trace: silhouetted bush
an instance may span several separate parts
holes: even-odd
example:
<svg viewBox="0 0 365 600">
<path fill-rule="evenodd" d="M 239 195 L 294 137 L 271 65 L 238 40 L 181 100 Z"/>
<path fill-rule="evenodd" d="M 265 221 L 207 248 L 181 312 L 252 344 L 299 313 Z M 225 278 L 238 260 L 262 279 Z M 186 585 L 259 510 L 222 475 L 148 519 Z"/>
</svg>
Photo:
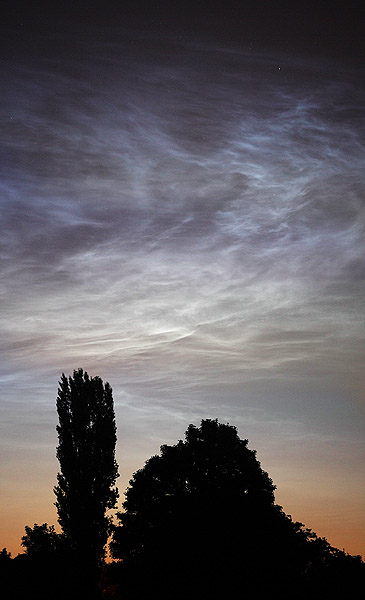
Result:
<svg viewBox="0 0 365 600">
<path fill-rule="evenodd" d="M 25 526 L 26 533 L 22 538 L 22 544 L 25 549 L 25 553 L 19 555 L 13 559 L 9 557 L 5 560 L 0 559 L 1 589 L 3 596 L 7 600 L 60 600 L 67 597 L 73 598 L 68 592 L 73 589 L 72 580 L 72 562 L 64 536 L 55 532 L 54 527 L 45 523 L 41 525 L 35 524 L 33 528 Z"/>
</svg>

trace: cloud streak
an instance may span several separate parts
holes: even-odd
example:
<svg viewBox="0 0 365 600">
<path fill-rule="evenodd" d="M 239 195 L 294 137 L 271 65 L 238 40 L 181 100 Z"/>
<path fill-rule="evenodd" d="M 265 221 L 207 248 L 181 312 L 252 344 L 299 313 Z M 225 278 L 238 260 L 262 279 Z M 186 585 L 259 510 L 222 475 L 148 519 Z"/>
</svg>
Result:
<svg viewBox="0 0 365 600">
<path fill-rule="evenodd" d="M 356 293 L 363 268 L 361 239 L 365 215 L 361 196 L 363 143 L 357 121 L 361 97 L 354 75 L 328 68 L 325 79 L 317 64 L 293 62 L 279 57 L 256 56 L 195 44 L 165 47 L 150 39 L 139 44 L 88 45 L 89 56 L 74 62 L 56 56 L 20 66 L 10 74 L 8 118 L 4 155 L 14 158 L 5 171 L 3 243 L 5 285 L 10 303 L 4 321 L 10 325 L 8 350 L 23 361 L 43 347 L 52 362 L 55 356 L 95 358 L 101 354 L 123 363 L 156 357 L 158 363 L 166 365 L 165 357 L 197 356 L 198 362 L 216 365 L 224 355 L 223 369 L 255 370 L 275 368 L 293 361 L 328 353 L 332 338 L 358 334 Z M 296 345 L 283 340 L 282 327 L 290 334 L 293 322 L 299 340 Z M 275 342 L 265 343 L 264 329 L 279 332 Z"/>
</svg>

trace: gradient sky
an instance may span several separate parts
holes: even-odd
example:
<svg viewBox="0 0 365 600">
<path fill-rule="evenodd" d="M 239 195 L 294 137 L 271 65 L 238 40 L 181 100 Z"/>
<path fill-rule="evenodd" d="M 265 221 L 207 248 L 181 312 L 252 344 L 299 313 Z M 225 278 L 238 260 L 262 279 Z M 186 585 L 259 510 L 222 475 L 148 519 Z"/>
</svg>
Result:
<svg viewBox="0 0 365 600">
<path fill-rule="evenodd" d="M 236 426 L 277 486 L 276 500 L 284 510 L 341 549 L 365 556 L 364 399 L 364 88 L 358 57 L 357 39 L 338 16 L 297 32 L 298 20 L 277 13 L 275 23 L 282 26 L 279 39 L 268 26 L 274 14 L 251 11 L 249 25 L 240 30 L 234 13 L 226 20 L 201 12 L 169 20 L 143 11 L 124 20 L 78 14 L 76 20 L 42 20 L 12 12 L 1 68 L 1 315 L 1 543 L 16 556 L 25 525 L 57 521 L 53 492 L 58 466 L 55 456 L 57 416 L 55 406 L 59 376 L 81 366 L 113 386 L 118 430 L 117 458 L 121 475 L 118 481 L 121 497 L 132 474 L 164 443 L 173 444 L 183 436 L 188 424 L 215 417 Z"/>
</svg>

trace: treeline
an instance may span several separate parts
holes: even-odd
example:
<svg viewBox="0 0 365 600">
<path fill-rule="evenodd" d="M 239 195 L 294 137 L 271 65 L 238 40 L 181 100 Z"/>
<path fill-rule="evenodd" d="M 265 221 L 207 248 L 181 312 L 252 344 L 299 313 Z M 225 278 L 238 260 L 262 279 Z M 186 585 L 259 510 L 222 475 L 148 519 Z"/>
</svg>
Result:
<svg viewBox="0 0 365 600">
<path fill-rule="evenodd" d="M 132 477 L 115 525 L 106 512 L 116 506 L 118 495 L 115 485 L 119 470 L 115 460 L 116 430 L 112 391 L 99 377 L 91 378 L 80 368 L 70 378 L 61 377 L 57 400 L 59 422 L 57 455 L 60 465 L 55 491 L 58 519 L 62 529 L 60 535 L 48 524 L 26 526 L 22 542 L 25 552 L 12 559 L 5 547 L 0 554 L 1 587 L 7 599 L 90 600 L 105 598 L 143 600 L 259 598 L 265 597 L 296 600 L 351 598 L 365 590 L 365 565 L 360 556 L 352 556 L 331 546 L 326 540 L 292 519 L 275 502 L 273 482 L 257 460 L 255 451 L 249 449 L 247 440 L 240 439 L 234 426 L 204 419 L 198 427 L 190 424 L 183 440 L 172 446 L 162 445 L 160 454 L 152 457 Z M 114 561 L 106 564 L 105 549 L 110 535 L 109 549 Z"/>
</svg>

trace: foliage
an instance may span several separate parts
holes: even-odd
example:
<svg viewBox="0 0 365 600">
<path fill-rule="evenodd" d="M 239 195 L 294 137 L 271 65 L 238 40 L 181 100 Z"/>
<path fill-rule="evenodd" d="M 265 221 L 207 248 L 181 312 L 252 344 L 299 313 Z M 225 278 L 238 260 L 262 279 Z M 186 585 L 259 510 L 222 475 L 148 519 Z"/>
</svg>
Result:
<svg viewBox="0 0 365 600">
<path fill-rule="evenodd" d="M 308 550 L 307 554 L 308 558 L 306 565 L 302 588 L 305 595 L 303 597 L 323 599 L 329 598 L 333 600 L 347 598 L 354 598 L 359 596 L 359 592 L 365 592 L 365 564 L 359 555 L 353 556 L 342 550 L 332 547 L 325 538 L 318 537 L 313 531 L 306 530 L 308 537 Z"/>
<path fill-rule="evenodd" d="M 178 585 L 181 597 L 213 593 L 224 583 L 221 594 L 233 593 L 237 586 L 262 580 L 261 571 L 269 568 L 270 578 L 283 579 L 290 569 L 294 570 L 293 545 L 299 546 L 304 541 L 297 535 L 300 525 L 293 523 L 274 502 L 275 486 L 256 458 L 255 451 L 248 449 L 246 440 L 240 440 L 235 427 L 219 423 L 215 420 L 202 420 L 200 428 L 190 425 L 183 440 L 172 446 L 162 445 L 160 455 L 151 457 L 142 469 L 135 473 L 126 494 L 123 510 L 118 516 L 122 526 L 116 529 L 111 547 L 114 557 L 123 559 L 125 587 L 124 592 L 127 596 L 135 585 L 134 575 L 140 568 L 147 572 L 156 597 L 168 597 Z M 156 574 L 163 569 L 163 577 L 157 581 Z M 267 557 L 264 561 L 263 548 Z"/>
<path fill-rule="evenodd" d="M 108 383 L 104 384 L 100 377 L 90 378 L 88 374 L 80 369 L 73 372 L 73 377 L 68 378 L 63 374 L 60 381 L 57 400 L 59 423 L 57 427 L 59 442 L 57 453 L 61 471 L 57 476 L 58 484 L 55 489 L 58 520 L 66 537 L 77 555 L 93 564 L 98 564 L 104 554 L 104 549 L 110 529 L 110 519 L 106 514 L 107 509 L 115 508 L 118 492 L 114 485 L 119 472 L 115 459 L 116 429 L 112 390 Z"/>
<path fill-rule="evenodd" d="M 175 518 L 176 513 L 181 512 L 181 517 L 189 511 L 189 518 L 193 517 L 188 508 L 192 508 L 199 518 L 205 519 L 207 507 L 214 505 L 219 513 L 227 503 L 240 501 L 253 507 L 257 503 L 271 505 L 274 500 L 274 487 L 268 475 L 261 469 L 254 452 L 247 448 L 247 440 L 239 440 L 235 427 L 219 424 L 215 421 L 204 420 L 199 429 L 190 424 L 184 441 L 180 441 L 174 446 L 161 445 L 161 456 L 155 455 L 147 461 L 144 467 L 135 473 L 126 494 L 126 499 L 123 504 L 124 512 L 117 514 L 124 527 L 114 537 L 113 550 L 115 554 L 122 553 L 124 559 L 142 552 L 147 540 L 155 529 L 160 530 L 164 523 Z"/>
<path fill-rule="evenodd" d="M 0 552 L 0 560 L 1 564 L 6 564 L 11 558 L 11 553 L 7 551 L 7 550 L 5 546 Z"/>
<path fill-rule="evenodd" d="M 26 551 L 12 559 L 5 549 L 0 553 L 0 575 L 3 597 L 12 600 L 24 599 L 31 600 L 61 600 L 67 596 L 70 588 L 70 578 L 68 574 L 68 548 L 65 538 L 62 534 L 57 534 L 54 527 L 44 523 L 33 527 L 26 526 L 24 535 L 21 544 Z"/>
<path fill-rule="evenodd" d="M 152 456 L 141 469 L 135 473 L 127 490 L 123 510 L 118 515 L 121 525 L 115 531 L 111 549 L 114 557 L 121 559 L 119 569 L 120 595 L 127 600 L 131 598 L 198 598 L 247 596 L 296 599 L 337 597 L 335 587 L 329 585 L 329 575 L 340 558 L 327 542 L 291 519 L 275 502 L 273 482 L 261 467 L 255 452 L 247 447 L 247 441 L 239 438 L 236 428 L 213 420 L 203 420 L 200 427 L 189 426 L 184 439 L 173 446 L 162 445 L 160 455 Z M 358 573 L 351 556 L 342 573 L 349 587 L 350 578 L 348 567 L 351 561 L 351 574 Z M 321 590 L 321 596 L 316 596 L 316 590 Z"/>
<path fill-rule="evenodd" d="M 61 554 L 67 550 L 67 543 L 64 535 L 56 533 L 55 529 L 53 525 L 49 526 L 45 523 L 41 525 L 34 524 L 34 527 L 25 526 L 25 534 L 22 538 L 21 544 L 25 549 L 25 553 L 29 556 L 44 556 L 56 553 Z"/>
</svg>

